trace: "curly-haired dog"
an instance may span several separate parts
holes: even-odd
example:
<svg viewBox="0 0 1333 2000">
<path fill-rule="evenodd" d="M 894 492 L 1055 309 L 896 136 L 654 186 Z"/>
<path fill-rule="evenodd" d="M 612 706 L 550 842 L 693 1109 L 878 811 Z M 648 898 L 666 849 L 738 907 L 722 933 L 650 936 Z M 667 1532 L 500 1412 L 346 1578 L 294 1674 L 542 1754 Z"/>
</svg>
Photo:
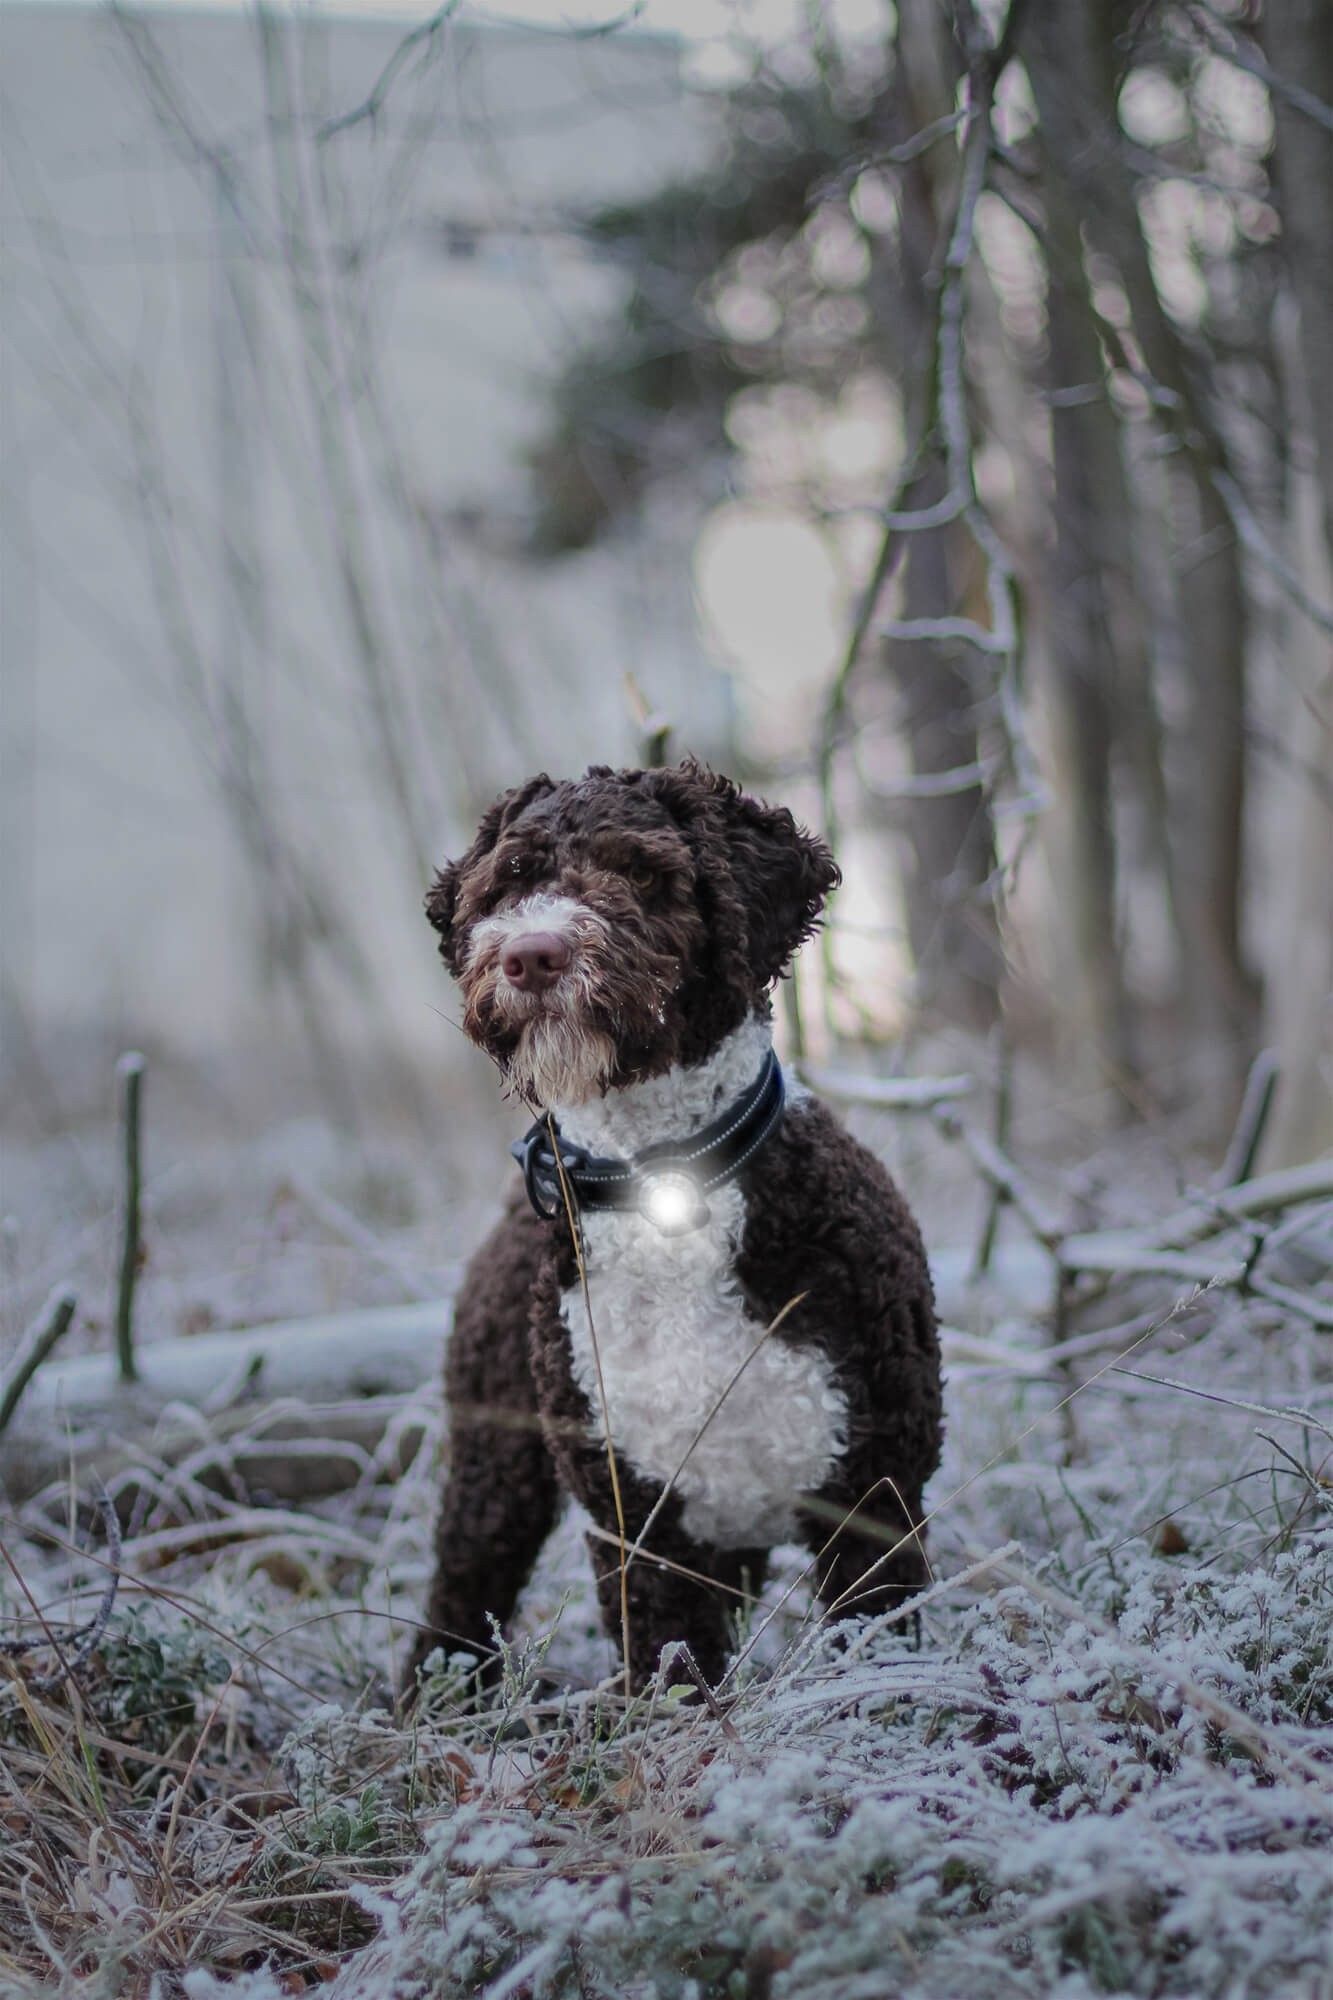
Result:
<svg viewBox="0 0 1333 2000">
<path fill-rule="evenodd" d="M 921 1489 L 939 1461 L 940 1363 L 931 1287 L 920 1237 L 907 1205 L 881 1165 L 806 1091 L 785 1082 L 772 1054 L 769 990 L 813 928 L 839 873 L 825 844 L 724 778 L 690 763 L 639 772 L 595 767 L 578 783 L 537 777 L 492 805 L 466 855 L 440 872 L 426 904 L 445 962 L 462 987 L 465 1030 L 544 1117 L 518 1149 L 527 1182 L 468 1267 L 446 1359 L 453 1448 L 438 1525 L 436 1577 L 407 1680 L 433 1646 L 489 1653 L 493 1619 L 504 1625 L 557 1514 L 562 1487 L 581 1501 L 602 1533 L 588 1537 L 606 1629 L 619 1635 L 622 1611 L 615 1497 L 603 1423 L 609 1417 L 626 1538 L 637 1547 L 626 1576 L 631 1679 L 642 1686 L 667 1642 L 685 1641 L 708 1679 L 719 1678 L 738 1594 L 759 1589 L 772 1545 L 799 1538 L 812 1549 L 818 1598 L 836 1616 L 885 1610 L 925 1581 Z M 570 1219 L 578 1212 L 586 1293 Z"/>
</svg>

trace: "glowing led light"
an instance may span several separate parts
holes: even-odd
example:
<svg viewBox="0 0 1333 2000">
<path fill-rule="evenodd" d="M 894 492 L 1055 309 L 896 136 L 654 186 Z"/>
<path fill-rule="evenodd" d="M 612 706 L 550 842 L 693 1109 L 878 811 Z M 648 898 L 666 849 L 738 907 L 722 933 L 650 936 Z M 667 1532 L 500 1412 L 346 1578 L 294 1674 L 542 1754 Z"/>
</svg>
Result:
<svg viewBox="0 0 1333 2000">
<path fill-rule="evenodd" d="M 682 1173 L 665 1172 L 653 1176 L 646 1181 L 640 1201 L 641 1212 L 665 1235 L 681 1233 L 697 1227 L 707 1218 L 708 1210 L 695 1183 Z"/>
</svg>

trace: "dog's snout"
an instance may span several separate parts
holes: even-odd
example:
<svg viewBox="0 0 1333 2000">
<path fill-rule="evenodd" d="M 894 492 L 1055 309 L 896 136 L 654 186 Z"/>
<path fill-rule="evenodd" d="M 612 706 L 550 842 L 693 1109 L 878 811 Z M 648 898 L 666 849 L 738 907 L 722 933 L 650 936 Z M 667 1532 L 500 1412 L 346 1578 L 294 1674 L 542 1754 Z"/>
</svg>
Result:
<svg viewBox="0 0 1333 2000">
<path fill-rule="evenodd" d="M 555 983 L 571 962 L 571 950 L 565 939 L 554 931 L 533 931 L 513 939 L 504 951 L 501 968 L 508 982 L 519 990 L 534 992 L 546 989 Z"/>
</svg>

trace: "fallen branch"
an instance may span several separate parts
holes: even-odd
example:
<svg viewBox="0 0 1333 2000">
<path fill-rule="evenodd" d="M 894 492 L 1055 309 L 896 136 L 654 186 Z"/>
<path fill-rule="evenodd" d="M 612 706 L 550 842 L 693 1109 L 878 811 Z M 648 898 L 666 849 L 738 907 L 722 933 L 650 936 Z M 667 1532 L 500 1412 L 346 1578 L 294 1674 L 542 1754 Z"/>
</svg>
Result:
<svg viewBox="0 0 1333 2000">
<path fill-rule="evenodd" d="M 13 1501 L 22 1501 L 71 1476 L 80 1484 L 95 1476 L 122 1493 L 154 1461 L 171 1465 L 191 1456 L 196 1474 L 210 1466 L 234 1472 L 249 1486 L 288 1500 L 304 1500 L 354 1484 L 362 1477 L 387 1429 L 419 1405 L 423 1389 L 437 1377 L 450 1303 L 439 1300 L 151 1343 L 138 1356 L 138 1380 L 131 1386 L 117 1380 L 101 1354 L 36 1372 L 6 1437 L 0 1478 Z M 405 1437 L 398 1458 L 410 1459 L 415 1440 Z"/>
<path fill-rule="evenodd" d="M 963 1147 L 975 1169 L 992 1191 L 991 1217 L 1010 1205 L 1053 1265 L 1062 1289 L 1077 1278 L 1165 1277 L 1177 1282 L 1242 1289 L 1300 1315 L 1319 1328 L 1333 1328 L 1333 1305 L 1313 1294 L 1282 1284 L 1256 1269 L 1268 1245 L 1262 1240 L 1241 1251 L 1206 1245 L 1270 1213 L 1333 1196 L 1333 1160 L 1320 1160 L 1207 1192 L 1155 1225 L 1066 1235 L 1043 1199 L 1002 1146 L 961 1120 L 953 1106 L 974 1087 L 971 1077 L 880 1079 L 800 1066 L 799 1075 L 810 1087 L 835 1100 L 881 1110 L 926 1112 L 942 1135 Z M 1228 1155 L 1230 1166 L 1248 1167 L 1261 1137 L 1275 1072 L 1261 1057 L 1255 1064 Z M 947 1311 L 961 1317 L 955 1284 Z"/>
<path fill-rule="evenodd" d="M 431 1276 L 386 1244 L 352 1212 L 305 1177 L 298 1174 L 289 1176 L 288 1185 L 314 1219 L 339 1239 L 392 1274 L 412 1299 L 425 1303 L 438 1297 L 438 1277 L 432 1284 Z"/>
<path fill-rule="evenodd" d="M 933 1114 L 933 1120 L 942 1135 L 961 1144 L 978 1172 L 1020 1216 L 1038 1243 L 1059 1261 L 1063 1261 L 1060 1226 L 1021 1171 L 995 1143 L 970 1127 L 952 1113 L 937 1109 Z"/>
<path fill-rule="evenodd" d="M 1152 1248 L 1118 1232 L 1107 1232 L 1104 1238 L 1093 1236 L 1067 1239 L 1057 1246 L 1057 1257 L 1063 1271 L 1070 1275 L 1083 1274 L 1119 1277 L 1162 1276 L 1188 1283 L 1238 1282 L 1244 1273 L 1244 1262 L 1236 1257 L 1221 1263 L 1205 1251 L 1197 1253 Z M 1071 1255 L 1072 1244 L 1079 1245 L 1077 1252 Z"/>
<path fill-rule="evenodd" d="M 1244 1281 L 1245 1287 L 1255 1295 L 1302 1317 L 1321 1330 L 1333 1331 L 1333 1305 L 1321 1300 L 1312 1294 L 1301 1292 L 1260 1275 L 1250 1273 Z"/>
<path fill-rule="evenodd" d="M 875 1109 L 901 1111 L 932 1111 L 940 1104 L 956 1101 L 971 1094 L 976 1085 L 972 1076 L 880 1078 L 864 1076 L 848 1071 L 818 1068 L 801 1062 L 798 1066 L 798 1076 L 812 1091 L 842 1103 L 856 1104 Z"/>
<path fill-rule="evenodd" d="M 1301 1203 L 1333 1197 L 1333 1158 L 1277 1171 L 1198 1198 L 1158 1223 L 1145 1228 L 1110 1230 L 1066 1237 L 1060 1245 L 1060 1260 L 1068 1271 L 1134 1268 L 1128 1260 L 1136 1254 L 1187 1247 L 1250 1219 Z M 1119 1263 L 1113 1258 L 1116 1251 L 1123 1253 Z"/>
</svg>

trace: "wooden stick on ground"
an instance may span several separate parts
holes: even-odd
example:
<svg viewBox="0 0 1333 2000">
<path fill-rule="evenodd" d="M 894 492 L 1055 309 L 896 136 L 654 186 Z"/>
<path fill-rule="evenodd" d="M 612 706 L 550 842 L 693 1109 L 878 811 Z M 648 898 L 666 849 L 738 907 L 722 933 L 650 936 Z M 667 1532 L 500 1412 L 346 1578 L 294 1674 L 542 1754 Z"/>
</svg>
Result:
<svg viewBox="0 0 1333 2000">
<path fill-rule="evenodd" d="M 124 1383 L 137 1379 L 134 1354 L 133 1307 L 141 1253 L 141 1101 L 144 1061 L 140 1054 L 131 1052 L 122 1056 L 116 1068 L 122 1087 L 125 1180 L 122 1219 L 122 1247 L 115 1324 L 116 1353 L 119 1376 Z"/>
<path fill-rule="evenodd" d="M 0 1434 L 7 1428 L 22 1395 L 37 1370 L 67 1331 L 73 1320 L 77 1305 L 77 1295 L 69 1286 L 59 1286 L 52 1292 L 38 1317 L 24 1335 L 10 1364 L 0 1378 Z"/>
</svg>

